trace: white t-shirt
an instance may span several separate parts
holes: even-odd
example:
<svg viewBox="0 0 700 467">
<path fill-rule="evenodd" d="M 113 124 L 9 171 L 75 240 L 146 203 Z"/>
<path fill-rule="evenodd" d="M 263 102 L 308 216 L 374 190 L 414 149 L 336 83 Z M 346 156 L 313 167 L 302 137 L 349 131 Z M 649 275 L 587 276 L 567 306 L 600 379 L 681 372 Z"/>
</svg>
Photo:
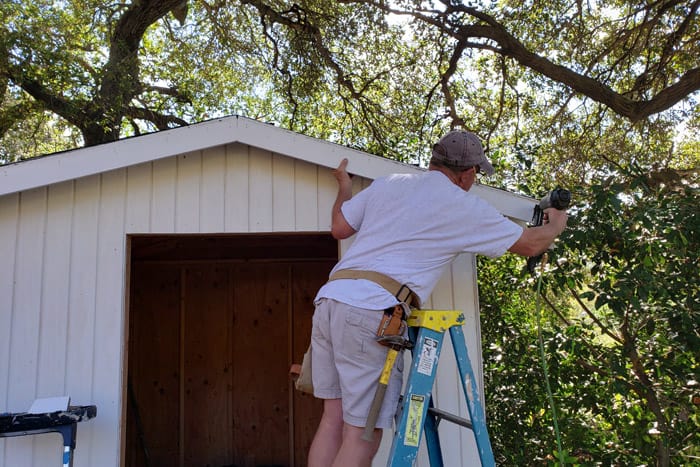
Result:
<svg viewBox="0 0 700 467">
<path fill-rule="evenodd" d="M 333 270 L 352 269 L 375 271 L 385 274 L 410 287 L 423 302 L 427 299 L 446 268 L 459 253 L 468 252 L 494 257 L 504 254 L 522 235 L 522 227 L 506 218 L 481 198 L 458 187 L 439 171 L 428 171 L 420 174 L 397 174 L 377 179 L 368 187 L 343 204 L 341 209 L 346 221 L 357 231 L 355 240 Z M 397 300 L 383 288 L 368 280 L 346 279 L 330 281 L 319 290 L 316 299 L 331 298 L 357 307 L 381 310 L 397 304 Z"/>
</svg>

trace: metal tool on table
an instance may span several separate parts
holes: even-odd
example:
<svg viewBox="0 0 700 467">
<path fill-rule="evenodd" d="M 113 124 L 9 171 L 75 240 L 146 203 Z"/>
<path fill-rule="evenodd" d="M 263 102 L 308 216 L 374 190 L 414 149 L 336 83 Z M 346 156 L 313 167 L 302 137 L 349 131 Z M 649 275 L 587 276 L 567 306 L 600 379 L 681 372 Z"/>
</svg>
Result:
<svg viewBox="0 0 700 467">
<path fill-rule="evenodd" d="M 14 413 L 0 414 L 0 438 L 30 435 L 57 432 L 62 435 L 64 446 L 62 460 L 63 467 L 71 467 L 73 463 L 73 456 L 76 444 L 77 423 L 94 418 L 97 412 L 95 405 L 87 406 L 70 406 L 65 410 L 43 413 Z"/>
</svg>

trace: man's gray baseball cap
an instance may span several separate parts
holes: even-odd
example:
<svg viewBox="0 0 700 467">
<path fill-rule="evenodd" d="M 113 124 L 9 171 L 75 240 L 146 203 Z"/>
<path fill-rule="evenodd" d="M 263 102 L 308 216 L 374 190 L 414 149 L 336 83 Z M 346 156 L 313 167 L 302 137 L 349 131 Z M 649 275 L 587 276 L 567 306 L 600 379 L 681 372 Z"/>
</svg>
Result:
<svg viewBox="0 0 700 467">
<path fill-rule="evenodd" d="M 491 176 L 494 172 L 494 168 L 485 155 L 479 138 L 474 134 L 470 132 L 462 130 L 452 130 L 444 136 L 433 146 L 432 155 L 433 159 L 447 166 L 458 169 L 467 169 L 474 166 L 479 166 L 481 172 Z"/>
</svg>

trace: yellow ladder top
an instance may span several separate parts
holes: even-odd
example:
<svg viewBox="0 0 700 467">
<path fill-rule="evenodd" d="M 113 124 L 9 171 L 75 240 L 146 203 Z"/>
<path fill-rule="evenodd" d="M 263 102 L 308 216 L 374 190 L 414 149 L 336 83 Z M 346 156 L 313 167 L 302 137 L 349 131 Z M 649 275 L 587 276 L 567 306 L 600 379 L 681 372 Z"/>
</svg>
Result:
<svg viewBox="0 0 700 467">
<path fill-rule="evenodd" d="M 439 332 L 443 332 L 451 327 L 463 325 L 465 320 L 464 314 L 460 311 L 456 310 L 413 310 L 407 320 L 407 324 L 412 327 L 424 327 Z"/>
</svg>

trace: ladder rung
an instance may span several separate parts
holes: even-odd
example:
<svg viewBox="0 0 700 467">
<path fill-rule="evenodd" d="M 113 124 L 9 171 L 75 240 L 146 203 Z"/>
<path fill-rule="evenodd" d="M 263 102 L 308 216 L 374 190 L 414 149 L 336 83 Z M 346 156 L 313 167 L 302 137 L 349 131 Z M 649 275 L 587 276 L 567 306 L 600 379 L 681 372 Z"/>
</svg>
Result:
<svg viewBox="0 0 700 467">
<path fill-rule="evenodd" d="M 473 427 L 471 421 L 467 419 L 447 412 L 434 407 L 428 408 L 428 412 L 434 415 L 438 420 L 438 422 L 443 419 L 470 429 L 474 428 Z"/>
</svg>

